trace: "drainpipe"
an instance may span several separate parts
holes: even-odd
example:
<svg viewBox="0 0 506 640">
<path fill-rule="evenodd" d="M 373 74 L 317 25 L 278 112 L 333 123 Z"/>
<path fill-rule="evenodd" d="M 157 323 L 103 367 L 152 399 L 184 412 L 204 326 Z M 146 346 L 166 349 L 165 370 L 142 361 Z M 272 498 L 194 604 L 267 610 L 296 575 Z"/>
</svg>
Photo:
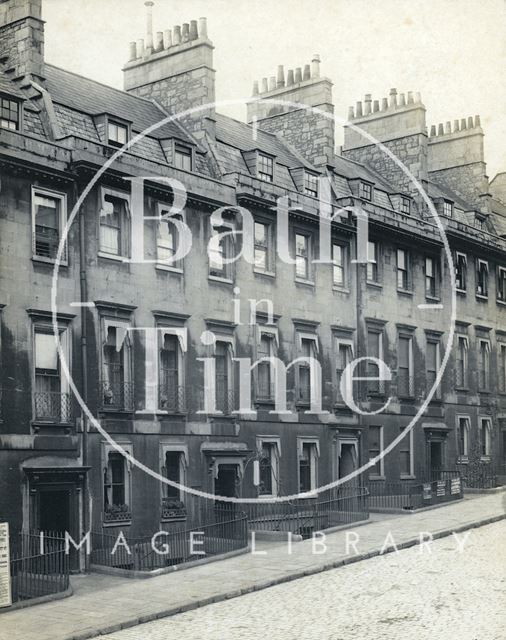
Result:
<svg viewBox="0 0 506 640">
<path fill-rule="evenodd" d="M 88 293 L 86 263 L 85 220 L 84 206 L 81 206 L 79 212 L 79 258 L 80 268 L 80 299 L 81 303 L 88 301 Z M 88 382 L 87 359 L 87 308 L 81 305 L 81 337 L 80 341 L 81 359 L 81 363 L 82 397 L 86 405 L 88 401 Z M 88 474 L 86 474 L 83 486 L 82 513 L 82 520 L 83 528 L 82 535 L 88 533 L 90 525 L 89 510 L 89 483 Z M 88 466 L 88 420 L 86 414 L 81 410 L 82 442 L 82 463 L 84 467 Z M 85 552 L 85 571 L 89 570 L 89 556 Z M 79 196 L 77 185 L 78 184 L 74 183 L 74 190 L 75 202 Z"/>
</svg>

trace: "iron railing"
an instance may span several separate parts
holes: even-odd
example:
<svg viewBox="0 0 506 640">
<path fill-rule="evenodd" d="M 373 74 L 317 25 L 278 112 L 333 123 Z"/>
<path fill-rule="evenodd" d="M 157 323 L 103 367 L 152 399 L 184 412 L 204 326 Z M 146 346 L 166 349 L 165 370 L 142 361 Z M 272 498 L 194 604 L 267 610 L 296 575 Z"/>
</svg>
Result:
<svg viewBox="0 0 506 640">
<path fill-rule="evenodd" d="M 100 396 L 100 404 L 103 409 L 114 409 L 119 410 L 132 411 L 134 407 L 134 382 L 116 382 L 103 380 L 99 382 Z"/>
<path fill-rule="evenodd" d="M 305 538 L 310 537 L 314 532 L 336 526 L 348 524 L 367 519 L 369 514 L 368 503 L 368 490 L 363 487 L 344 486 L 324 492 L 313 498 L 299 498 L 284 502 L 260 501 L 243 505 L 248 515 L 248 524 L 250 529 L 256 531 L 274 531 L 289 532 L 301 535 Z"/>
<path fill-rule="evenodd" d="M 34 419 L 39 420 L 50 421 L 54 423 L 70 423 L 72 416 L 72 402 L 71 395 L 68 393 L 37 391 L 33 393 L 34 401 Z"/>
<path fill-rule="evenodd" d="M 169 384 L 165 385 L 160 385 L 159 390 L 159 408 L 164 411 L 171 412 L 180 412 L 184 411 L 186 407 L 185 398 L 185 388 L 182 386 L 176 386 Z"/>
<path fill-rule="evenodd" d="M 48 532 L 32 532 L 12 536 L 10 544 L 11 554 L 10 562 L 11 578 L 12 600 L 14 602 L 36 598 L 66 591 L 69 587 L 69 557 L 65 549 L 65 542 L 60 533 Z"/>
<path fill-rule="evenodd" d="M 178 565 L 208 557 L 246 548 L 248 543 L 248 536 L 246 515 L 237 509 L 217 508 L 208 510 L 203 524 L 189 528 L 159 532 L 154 535 L 139 537 L 133 537 L 124 532 L 121 545 L 116 544 L 119 533 L 113 534 L 106 532 L 92 532 L 92 541 L 91 564 L 129 570 L 148 571 L 170 566 Z"/>
</svg>

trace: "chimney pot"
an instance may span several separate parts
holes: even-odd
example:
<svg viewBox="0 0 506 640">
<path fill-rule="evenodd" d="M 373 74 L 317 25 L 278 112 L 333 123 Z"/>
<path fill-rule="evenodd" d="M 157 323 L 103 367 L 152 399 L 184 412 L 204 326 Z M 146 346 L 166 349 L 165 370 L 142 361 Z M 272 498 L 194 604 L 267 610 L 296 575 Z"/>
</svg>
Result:
<svg viewBox="0 0 506 640">
<path fill-rule="evenodd" d="M 453 130 L 454 132 L 458 132 L 460 130 L 459 121 L 457 118 L 456 120 L 454 120 Z"/>
<path fill-rule="evenodd" d="M 444 135 L 444 128 L 442 123 L 439 123 L 438 126 L 438 136 L 440 136 Z"/>
<path fill-rule="evenodd" d="M 144 49 L 144 41 L 143 39 L 139 39 L 138 41 L 137 39 L 137 58 L 140 58 L 144 57 L 145 50 Z"/>
<path fill-rule="evenodd" d="M 436 135 L 436 127 L 435 125 L 431 125 L 430 133 L 430 137 L 435 137 Z"/>
<path fill-rule="evenodd" d="M 407 102 L 408 104 L 412 104 L 413 102 L 413 93 L 412 91 L 408 91 L 407 96 Z"/>
<path fill-rule="evenodd" d="M 262 93 L 264 93 L 268 91 L 268 81 L 266 77 L 265 77 L 263 78 L 262 79 Z"/>
<path fill-rule="evenodd" d="M 468 129 L 473 129 L 474 127 L 473 117 L 471 116 L 469 116 L 468 119 Z"/>
<path fill-rule="evenodd" d="M 374 100 L 373 105 L 373 112 L 379 112 L 380 108 L 380 105 L 379 100 Z"/>
<path fill-rule="evenodd" d="M 208 37 L 207 28 L 207 18 L 202 16 L 199 20 L 199 32 L 200 38 L 204 39 Z"/>
<path fill-rule="evenodd" d="M 181 26 L 176 24 L 173 28 L 173 45 L 177 45 L 181 44 Z"/>
<path fill-rule="evenodd" d="M 474 120 L 475 126 L 476 128 L 481 127 L 481 122 L 480 115 L 475 115 Z"/>
<path fill-rule="evenodd" d="M 445 125 L 445 134 L 450 134 L 452 133 L 451 122 L 449 121 L 447 121 Z"/>
<path fill-rule="evenodd" d="M 362 102 L 360 101 L 359 100 L 356 104 L 356 117 L 360 117 L 363 115 L 362 106 Z"/>
<path fill-rule="evenodd" d="M 152 8 L 154 4 L 153 0 L 148 0 L 144 3 L 146 8 L 146 48 L 148 51 L 153 48 L 153 41 Z"/>
<path fill-rule="evenodd" d="M 400 99 L 400 106 L 404 106 L 406 105 L 405 94 L 403 93 L 401 93 L 399 97 Z"/>
<path fill-rule="evenodd" d="M 421 96 L 420 92 L 416 92 L 415 95 L 415 102 L 417 103 L 421 103 Z"/>
<path fill-rule="evenodd" d="M 156 51 L 162 51 L 164 48 L 163 31 L 162 33 L 161 31 L 156 33 Z"/>
<path fill-rule="evenodd" d="M 349 121 L 353 120 L 355 116 L 354 115 L 354 110 L 353 106 L 350 106 L 348 110 L 348 121 Z"/>
<path fill-rule="evenodd" d="M 387 98 L 383 98 L 382 101 L 382 111 L 386 111 L 388 108 L 388 100 Z"/>
<path fill-rule="evenodd" d="M 311 79 L 311 75 L 310 66 L 309 64 L 304 65 L 303 80 L 307 80 Z"/>
<path fill-rule="evenodd" d="M 294 73 L 293 69 L 289 69 L 287 75 L 287 85 L 289 86 L 294 84 Z"/>
<path fill-rule="evenodd" d="M 295 83 L 300 83 L 302 80 L 302 71 L 300 67 L 299 67 L 295 69 Z"/>
<path fill-rule="evenodd" d="M 192 41 L 198 39 L 198 33 L 197 20 L 191 20 L 190 25 L 189 35 L 189 39 Z"/>
<path fill-rule="evenodd" d="M 276 86 L 279 87 L 285 87 L 284 69 L 283 65 L 278 65 L 277 74 L 277 79 Z"/>
<path fill-rule="evenodd" d="M 129 61 L 134 61 L 137 57 L 137 51 L 136 42 L 134 41 L 129 43 Z"/>
<path fill-rule="evenodd" d="M 319 78 L 320 76 L 320 58 L 319 54 L 314 54 L 311 65 L 311 77 L 314 78 Z"/>
<path fill-rule="evenodd" d="M 189 29 L 189 23 L 183 23 L 182 28 L 182 42 L 185 43 L 189 41 L 190 40 Z"/>
<path fill-rule="evenodd" d="M 390 106 L 392 107 L 396 107 L 397 105 L 397 90 L 394 88 L 393 87 L 390 91 Z"/>
<path fill-rule="evenodd" d="M 164 31 L 164 48 L 167 49 L 171 47 L 172 45 L 172 33 L 170 29 Z"/>
<path fill-rule="evenodd" d="M 466 120 L 464 117 L 462 120 L 461 118 L 461 130 L 465 130 L 467 129 Z"/>
<path fill-rule="evenodd" d="M 253 90 L 252 95 L 255 96 L 259 94 L 259 85 L 258 81 L 254 81 L 253 86 Z"/>
<path fill-rule="evenodd" d="M 365 113 L 367 115 L 371 113 L 372 107 L 372 98 L 371 94 L 366 94 L 365 97 L 364 101 Z"/>
<path fill-rule="evenodd" d="M 269 91 L 275 90 L 276 88 L 276 80 L 275 76 L 271 76 L 269 79 Z"/>
</svg>

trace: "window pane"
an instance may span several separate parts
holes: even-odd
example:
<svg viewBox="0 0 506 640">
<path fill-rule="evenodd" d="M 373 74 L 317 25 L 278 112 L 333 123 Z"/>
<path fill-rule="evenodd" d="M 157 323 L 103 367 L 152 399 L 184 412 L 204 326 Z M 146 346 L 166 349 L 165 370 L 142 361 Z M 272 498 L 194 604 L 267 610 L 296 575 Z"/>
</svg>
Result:
<svg viewBox="0 0 506 640">
<path fill-rule="evenodd" d="M 36 352 L 35 359 L 37 369 L 56 370 L 58 369 L 58 355 L 56 346 L 55 337 L 53 334 L 45 333 L 35 333 L 35 348 Z"/>
</svg>

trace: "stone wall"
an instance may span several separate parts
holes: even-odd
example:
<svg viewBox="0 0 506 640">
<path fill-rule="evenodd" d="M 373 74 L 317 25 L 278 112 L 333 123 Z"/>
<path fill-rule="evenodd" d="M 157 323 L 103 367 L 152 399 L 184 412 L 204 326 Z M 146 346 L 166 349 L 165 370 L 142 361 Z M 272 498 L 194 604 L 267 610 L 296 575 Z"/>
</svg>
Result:
<svg viewBox="0 0 506 640">
<path fill-rule="evenodd" d="M 12 78 L 31 77 L 37 81 L 43 78 L 44 52 L 44 24 L 41 18 L 41 0 L 11 0 L 9 3 L 0 3 L 0 52 L 3 57 L 7 57 L 4 73 L 12 74 Z"/>
<path fill-rule="evenodd" d="M 447 187 L 466 201 L 470 205 L 480 209 L 487 210 L 486 195 L 488 191 L 488 182 L 486 174 L 486 165 L 482 162 L 469 164 L 464 166 L 452 167 L 430 172 L 430 176 L 433 181 Z"/>
</svg>

